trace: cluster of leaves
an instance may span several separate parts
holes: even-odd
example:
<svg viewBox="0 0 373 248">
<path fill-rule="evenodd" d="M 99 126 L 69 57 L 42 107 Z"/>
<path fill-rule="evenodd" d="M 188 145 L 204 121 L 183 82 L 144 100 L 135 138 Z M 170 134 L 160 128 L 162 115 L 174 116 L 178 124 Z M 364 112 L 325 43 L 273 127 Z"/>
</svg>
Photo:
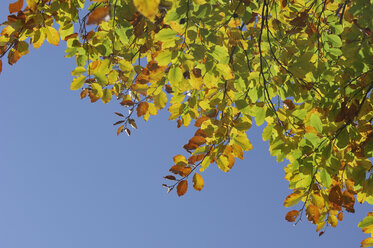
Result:
<svg viewBox="0 0 373 248">
<path fill-rule="evenodd" d="M 176 187 L 178 196 L 186 194 L 189 176 L 193 176 L 193 187 L 200 192 L 204 185 L 203 177 L 194 171 L 198 168 L 202 172 L 211 164 L 215 164 L 226 173 L 233 167 L 236 158 L 243 159 L 243 153 L 253 148 L 245 132 L 251 127 L 253 118 L 258 127 L 266 123 L 262 136 L 264 141 L 269 141 L 271 155 L 276 156 L 278 162 L 288 159 L 289 163 L 284 170 L 292 193 L 285 199 L 284 207 L 292 207 L 301 202 L 300 207 L 289 212 L 285 218 L 290 222 L 299 222 L 304 214 L 322 235 L 328 225 L 334 227 L 343 219 L 344 210 L 353 214 L 355 201 L 373 203 L 373 180 L 371 159 L 373 152 L 373 45 L 373 0 L 367 0 L 208 0 L 91 0 L 88 8 L 84 7 L 84 0 L 27 0 L 27 7 L 23 7 L 23 0 L 10 4 L 8 20 L 4 22 L 0 38 L 0 59 L 6 55 L 10 66 L 28 52 L 30 42 L 36 50 L 46 40 L 57 47 L 61 38 L 67 43 L 66 57 L 75 57 L 77 66 L 71 73 L 74 77 L 71 90 L 81 90 L 81 98 L 89 98 L 91 102 L 102 101 L 107 104 L 115 96 L 122 106 L 128 108 L 130 114 L 116 113 L 121 119 L 113 125 L 120 125 L 117 132 L 131 134 L 130 128 L 138 128 L 132 113 L 146 121 L 167 105 L 171 120 L 176 120 L 178 127 L 188 127 L 193 121 L 197 131 L 184 147 L 187 156 L 176 155 L 167 179 L 174 184 L 163 184 L 170 191 Z M 365 232 L 373 235 L 373 213 L 369 214 L 359 225 Z M 373 246 L 373 237 L 362 240 L 361 247 Z"/>
</svg>

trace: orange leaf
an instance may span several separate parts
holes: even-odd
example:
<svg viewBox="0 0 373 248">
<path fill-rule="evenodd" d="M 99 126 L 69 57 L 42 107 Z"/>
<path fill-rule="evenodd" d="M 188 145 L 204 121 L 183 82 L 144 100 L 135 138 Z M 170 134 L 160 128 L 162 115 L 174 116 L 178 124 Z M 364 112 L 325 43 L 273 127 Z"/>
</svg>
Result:
<svg viewBox="0 0 373 248">
<path fill-rule="evenodd" d="M 78 33 L 74 33 L 72 34 L 71 34 L 65 37 L 64 40 L 66 41 L 70 39 L 74 38 L 78 36 Z"/>
<path fill-rule="evenodd" d="M 123 131 L 124 125 L 121 125 L 117 130 L 117 135 L 118 135 Z"/>
<path fill-rule="evenodd" d="M 294 222 L 298 216 L 299 214 L 300 213 L 296 210 L 291 210 L 293 211 L 290 211 L 286 214 L 285 219 L 289 222 Z"/>
<path fill-rule="evenodd" d="M 9 13 L 14 13 L 18 12 L 22 9 L 23 5 L 24 0 L 23 2 L 23 0 L 18 0 L 17 2 L 9 4 Z"/>
<path fill-rule="evenodd" d="M 135 103 L 131 100 L 124 100 L 123 98 L 123 100 L 120 104 L 123 106 L 127 107 L 135 105 L 133 104 Z"/>
<path fill-rule="evenodd" d="M 206 141 L 204 137 L 200 136 L 195 136 L 191 138 L 189 142 L 190 143 L 194 144 L 198 146 L 203 145 Z"/>
<path fill-rule="evenodd" d="M 195 125 L 197 127 L 201 127 L 202 123 L 210 118 L 206 116 L 204 116 L 200 117 L 200 118 L 196 120 Z"/>
<path fill-rule="evenodd" d="M 313 204 L 309 204 L 306 209 L 306 211 L 307 219 L 313 223 L 314 224 L 316 224 L 318 221 L 320 217 L 320 213 L 318 208 L 314 205 Z"/>
<path fill-rule="evenodd" d="M 184 167 L 179 165 L 175 165 L 171 167 L 169 171 L 177 175 L 179 175 L 183 177 L 184 177 L 190 174 L 192 170 L 192 169 L 188 167 Z"/>
<path fill-rule="evenodd" d="M 110 11 L 110 7 L 100 7 L 96 9 L 89 15 L 89 16 L 86 24 L 89 25 L 96 24 L 96 25 L 100 23 L 108 16 Z"/>
<path fill-rule="evenodd" d="M 149 104 L 146 102 L 140 102 L 139 105 L 138 104 L 136 111 L 137 109 L 137 115 L 138 117 L 142 116 L 146 114 L 149 108 Z"/>
<path fill-rule="evenodd" d="M 185 180 L 184 180 L 180 182 L 177 187 L 177 193 L 179 197 L 183 195 L 187 192 L 188 184 L 189 183 Z"/>
<path fill-rule="evenodd" d="M 201 191 L 204 185 L 204 181 L 202 176 L 200 174 L 196 173 L 195 173 L 193 177 L 193 186 L 195 190 L 200 191 Z"/>
<path fill-rule="evenodd" d="M 88 93 L 88 89 L 83 89 L 85 90 L 82 90 L 80 94 L 80 98 L 82 99 L 86 97 Z"/>
<path fill-rule="evenodd" d="M 338 220 L 341 221 L 343 220 L 343 212 L 339 212 L 337 216 Z"/>
<path fill-rule="evenodd" d="M 206 138 L 208 136 L 207 133 L 206 134 L 203 130 L 199 129 L 195 132 L 194 136 L 200 136 Z"/>
<path fill-rule="evenodd" d="M 198 148 L 198 145 L 197 145 L 193 143 L 189 142 L 189 143 L 183 146 L 184 149 L 188 151 L 192 150 L 196 150 L 194 149 Z"/>
</svg>

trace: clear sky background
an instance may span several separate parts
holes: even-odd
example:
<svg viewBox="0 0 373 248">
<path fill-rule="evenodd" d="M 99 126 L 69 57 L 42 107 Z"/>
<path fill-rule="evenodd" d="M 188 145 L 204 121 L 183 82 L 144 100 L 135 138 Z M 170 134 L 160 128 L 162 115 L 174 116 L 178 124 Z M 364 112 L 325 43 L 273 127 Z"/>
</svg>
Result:
<svg viewBox="0 0 373 248">
<path fill-rule="evenodd" d="M 0 248 L 87 248 L 210 247 L 359 247 L 360 241 L 368 237 L 356 226 L 370 208 L 356 204 L 357 214 L 345 213 L 343 221 L 339 223 L 337 228 L 328 228 L 325 234 L 319 238 L 314 226 L 305 219 L 295 227 L 283 218 L 290 209 L 283 208 L 283 200 L 290 193 L 283 169 L 286 163 L 276 164 L 275 158 L 270 156 L 267 143 L 262 141 L 260 128 L 253 127 L 248 134 L 255 149 L 244 154 L 244 161 L 238 160 L 233 169 L 228 173 L 221 172 L 216 165 L 211 165 L 202 175 L 205 180 L 205 187 L 200 193 L 190 187 L 186 195 L 180 198 L 173 192 L 168 194 L 161 184 L 165 182 L 162 177 L 167 175 L 174 155 L 183 153 L 182 147 L 195 131 L 194 127 L 177 129 L 175 122 L 168 121 L 167 111 L 163 110 L 158 116 L 150 118 L 149 122 L 137 121 L 139 127 L 129 138 L 125 134 L 118 137 L 112 124 L 119 119 L 112 112 L 127 112 L 117 101 L 105 105 L 100 101 L 91 105 L 88 99 L 81 101 L 78 93 L 69 90 L 72 77 L 70 73 L 74 68 L 74 58 L 64 58 L 64 42 L 57 48 L 46 43 L 36 51 L 31 49 L 30 54 L 22 58 L 12 67 L 4 64 L 0 80 L 1 93 L 0 106 Z M 1 20 L 6 19 L 7 4 L 3 4 L 0 13 Z"/>
</svg>

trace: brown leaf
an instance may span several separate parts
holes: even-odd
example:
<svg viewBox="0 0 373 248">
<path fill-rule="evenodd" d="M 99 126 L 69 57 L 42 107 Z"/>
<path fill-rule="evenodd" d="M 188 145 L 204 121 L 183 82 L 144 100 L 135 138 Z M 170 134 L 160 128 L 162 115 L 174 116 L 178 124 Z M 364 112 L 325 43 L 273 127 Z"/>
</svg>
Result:
<svg viewBox="0 0 373 248">
<path fill-rule="evenodd" d="M 179 197 L 183 195 L 187 192 L 188 184 L 189 183 L 185 180 L 181 181 L 177 186 L 177 193 Z"/>
<path fill-rule="evenodd" d="M 209 117 L 205 116 L 201 116 L 201 117 L 197 119 L 194 126 L 199 127 L 201 127 L 202 123 L 205 121 L 209 119 Z"/>
<path fill-rule="evenodd" d="M 127 128 L 124 129 L 124 130 L 127 134 L 129 137 L 131 135 L 131 131 Z"/>
<path fill-rule="evenodd" d="M 23 0 L 18 0 L 18 1 L 14 3 L 10 3 L 9 6 L 9 13 L 14 13 L 18 12 L 22 9 L 23 5 L 24 0 L 23 2 Z"/>
<path fill-rule="evenodd" d="M 134 119 L 128 119 L 128 123 L 133 127 L 131 128 L 137 129 L 137 125 Z"/>
<path fill-rule="evenodd" d="M 197 78 L 198 78 L 202 77 L 201 73 L 201 69 L 197 68 L 194 68 L 192 71 L 193 75 Z"/>
<path fill-rule="evenodd" d="M 179 119 L 177 121 L 177 128 L 180 128 L 182 125 L 182 121 L 183 120 Z"/>
<path fill-rule="evenodd" d="M 341 189 L 339 185 L 333 186 L 329 193 L 329 201 L 334 204 L 334 207 L 338 208 L 339 206 L 339 209 L 342 204 L 342 193 Z"/>
<path fill-rule="evenodd" d="M 2 60 L 0 60 L 0 75 L 2 71 Z"/>
<path fill-rule="evenodd" d="M 287 0 L 281 0 L 281 7 L 282 9 L 286 7 L 287 5 Z"/>
<path fill-rule="evenodd" d="M 177 175 L 179 175 L 183 177 L 184 177 L 190 174 L 192 170 L 192 168 L 188 167 L 184 167 L 179 165 L 175 165 L 173 166 L 168 170 L 171 172 Z"/>
<path fill-rule="evenodd" d="M 110 7 L 100 7 L 91 12 L 91 13 L 88 17 L 87 23 L 85 24 L 90 25 L 95 24 L 97 25 L 103 21 L 109 14 L 110 10 Z"/>
<path fill-rule="evenodd" d="M 88 89 L 83 89 L 85 90 L 82 90 L 80 94 L 80 98 L 82 99 L 86 97 L 88 93 Z"/>
<path fill-rule="evenodd" d="M 135 103 L 131 100 L 123 100 L 120 104 L 123 106 L 127 107 L 135 105 L 133 104 Z"/>
<path fill-rule="evenodd" d="M 285 100 L 283 102 L 287 107 L 290 111 L 291 110 L 295 108 L 295 106 L 293 102 L 289 99 Z"/>
<path fill-rule="evenodd" d="M 324 231 L 322 231 L 319 233 L 319 237 L 323 235 L 324 233 Z"/>
<path fill-rule="evenodd" d="M 203 130 L 199 129 L 195 132 L 194 136 L 200 136 L 204 138 L 206 138 L 208 136 L 207 133 L 206 134 Z"/>
<path fill-rule="evenodd" d="M 320 217 L 320 213 L 318 208 L 314 205 L 313 204 L 309 204 L 306 209 L 306 211 L 307 219 L 313 223 L 314 224 L 316 224 L 318 221 Z"/>
<path fill-rule="evenodd" d="M 306 26 L 307 21 L 308 17 L 308 12 L 304 11 L 305 12 L 301 12 L 299 16 L 298 16 L 294 19 L 290 21 L 290 24 L 294 26 L 301 27 L 302 27 L 302 28 Z"/>
<path fill-rule="evenodd" d="M 165 85 L 165 91 L 170 94 L 171 93 L 173 93 L 172 87 L 169 85 Z"/>
<path fill-rule="evenodd" d="M 194 149 L 198 148 L 198 145 L 197 145 L 193 143 L 189 142 L 189 143 L 183 146 L 184 149 L 188 151 L 192 150 L 196 150 Z"/>
<path fill-rule="evenodd" d="M 93 103 L 100 99 L 100 98 L 95 95 L 92 91 L 93 90 L 89 90 L 88 92 L 89 98 L 90 96 L 91 103 Z"/>
<path fill-rule="evenodd" d="M 16 50 L 11 50 L 8 54 L 8 63 L 11 65 L 15 64 L 21 57 L 21 54 Z"/>
<path fill-rule="evenodd" d="M 124 121 L 125 120 L 122 120 L 118 121 L 112 125 L 117 125 L 123 123 Z"/>
<path fill-rule="evenodd" d="M 120 113 L 116 112 L 114 112 L 115 114 L 121 117 L 124 117 L 124 115 Z"/>
<path fill-rule="evenodd" d="M 343 207 L 349 212 L 353 213 L 355 212 L 354 207 L 355 199 L 354 195 L 349 192 L 350 191 L 345 190 L 343 193 L 342 197 Z"/>
<path fill-rule="evenodd" d="M 66 41 L 70 39 L 74 38 L 78 36 L 78 33 L 74 33 L 72 34 L 71 34 L 65 37 L 64 40 Z"/>
<path fill-rule="evenodd" d="M 165 179 L 172 180 L 176 180 L 176 177 L 172 175 L 168 175 L 164 177 Z"/>
<path fill-rule="evenodd" d="M 286 214 L 285 219 L 289 222 L 294 222 L 298 216 L 299 215 L 299 211 L 295 210 L 291 210 L 293 211 L 290 211 Z"/>
<path fill-rule="evenodd" d="M 118 135 L 123 131 L 124 125 L 121 125 L 117 130 L 117 135 Z"/>
<path fill-rule="evenodd" d="M 149 104 L 146 102 L 140 102 L 138 106 L 137 107 L 136 112 L 137 110 L 137 115 L 138 117 L 142 116 L 146 114 L 149 108 Z"/>
<path fill-rule="evenodd" d="M 196 136 L 192 137 L 189 141 L 189 143 L 195 144 L 195 145 L 199 146 L 203 145 L 206 141 L 204 137 L 200 136 Z"/>
</svg>

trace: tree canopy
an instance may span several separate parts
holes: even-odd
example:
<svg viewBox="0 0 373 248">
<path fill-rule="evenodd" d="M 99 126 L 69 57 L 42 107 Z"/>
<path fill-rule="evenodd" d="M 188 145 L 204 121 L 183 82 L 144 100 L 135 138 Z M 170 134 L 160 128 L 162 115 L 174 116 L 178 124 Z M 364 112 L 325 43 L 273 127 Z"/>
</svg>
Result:
<svg viewBox="0 0 373 248">
<path fill-rule="evenodd" d="M 71 90 L 80 90 L 80 98 L 107 103 L 115 99 L 127 110 L 118 110 L 117 134 L 126 133 L 130 135 L 137 127 L 136 120 L 142 118 L 146 121 L 167 106 L 170 120 L 175 120 L 178 127 L 194 126 L 196 132 L 184 146 L 179 155 L 175 156 L 164 186 L 170 191 L 175 190 L 180 197 L 187 192 L 189 182 L 197 192 L 203 190 L 204 180 L 200 173 L 213 164 L 226 173 L 232 168 L 236 159 L 243 159 L 244 152 L 253 148 L 246 134 L 254 119 L 257 126 L 265 125 L 262 135 L 263 141 L 269 141 L 271 155 L 276 157 L 278 162 L 286 160 L 290 163 L 284 168 L 291 192 L 284 201 L 284 206 L 294 208 L 285 215 L 286 221 L 298 223 L 302 218 L 307 218 L 322 235 L 328 226 L 336 227 L 345 212 L 354 213 L 355 202 L 373 204 L 373 179 L 371 158 L 373 153 L 373 45 L 373 0 L 367 0 L 170 0 L 89 0 L 25 0 L 20 0 L 9 4 L 9 16 L 2 26 L 0 41 L 0 73 L 3 59 L 12 65 L 29 52 L 30 44 L 37 50 L 45 41 L 57 47 L 64 40 L 66 44 L 66 57 L 76 57 L 76 67 L 71 73 L 74 77 L 70 86 Z M 373 211 L 357 225 L 366 233 L 373 235 Z M 361 241 L 361 247 L 373 246 L 373 236 Z"/>
</svg>

